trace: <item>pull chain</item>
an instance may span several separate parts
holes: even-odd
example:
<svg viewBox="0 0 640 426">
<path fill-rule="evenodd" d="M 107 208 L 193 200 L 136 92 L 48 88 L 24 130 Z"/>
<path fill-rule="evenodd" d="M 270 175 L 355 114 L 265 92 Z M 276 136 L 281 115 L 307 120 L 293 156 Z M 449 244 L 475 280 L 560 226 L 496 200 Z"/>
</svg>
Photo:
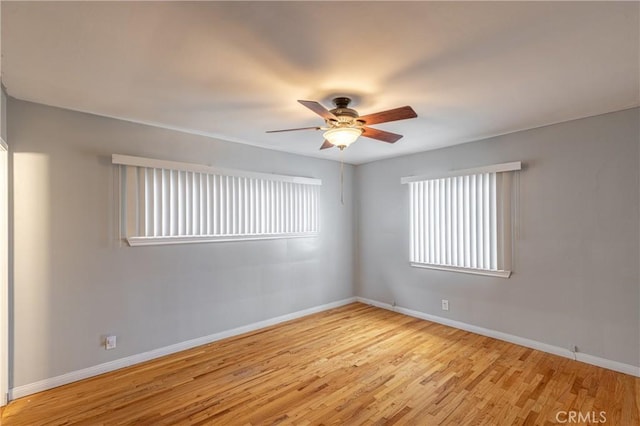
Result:
<svg viewBox="0 0 640 426">
<path fill-rule="evenodd" d="M 344 167 L 343 154 L 344 146 L 340 146 L 340 157 L 341 165 L 340 172 L 341 200 L 341 204 L 344 205 Z"/>
</svg>

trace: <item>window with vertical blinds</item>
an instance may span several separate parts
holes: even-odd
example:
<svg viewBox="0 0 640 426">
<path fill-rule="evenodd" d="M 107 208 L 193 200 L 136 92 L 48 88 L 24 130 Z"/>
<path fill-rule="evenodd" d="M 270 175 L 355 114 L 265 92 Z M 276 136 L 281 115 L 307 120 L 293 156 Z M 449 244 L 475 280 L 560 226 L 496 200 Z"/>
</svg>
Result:
<svg viewBox="0 0 640 426">
<path fill-rule="evenodd" d="M 194 164 L 173 162 L 118 155 L 113 155 L 112 163 L 119 165 L 119 174 L 121 198 L 121 230 L 130 245 L 145 245 L 224 241 L 250 239 L 284 238 L 314 236 L 319 232 L 319 179 L 219 169 Z"/>
<path fill-rule="evenodd" d="M 521 164 L 517 162 L 461 171 L 448 176 L 434 178 L 420 177 L 403 178 L 402 182 L 408 184 L 410 196 L 410 262 L 414 266 L 505 277 L 509 277 L 511 272 L 511 244 L 512 212 L 511 199 L 513 171 L 520 170 Z"/>
</svg>

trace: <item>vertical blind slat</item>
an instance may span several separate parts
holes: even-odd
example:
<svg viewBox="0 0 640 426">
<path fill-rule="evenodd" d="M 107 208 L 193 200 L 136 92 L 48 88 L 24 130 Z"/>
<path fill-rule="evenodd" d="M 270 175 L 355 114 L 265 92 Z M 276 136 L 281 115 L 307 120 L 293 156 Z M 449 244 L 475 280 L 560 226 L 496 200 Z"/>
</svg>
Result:
<svg viewBox="0 0 640 426">
<path fill-rule="evenodd" d="M 152 184 L 151 188 L 152 196 L 153 203 L 151 207 L 151 211 L 153 212 L 153 218 L 152 222 L 153 226 L 152 235 L 154 236 L 158 236 L 159 223 L 161 216 L 160 201 L 159 201 L 161 189 L 158 180 L 158 175 L 156 169 L 151 169 L 151 180 Z"/>
<path fill-rule="evenodd" d="M 199 203 L 200 207 L 199 214 L 199 227 L 200 231 L 199 235 L 207 235 L 206 220 L 206 209 L 207 205 L 206 194 L 206 182 L 204 173 L 199 173 Z"/>
<path fill-rule="evenodd" d="M 491 232 L 492 237 L 491 242 L 490 256 L 491 260 L 491 269 L 495 270 L 498 269 L 497 262 L 497 238 L 498 234 L 497 223 L 497 211 L 496 188 L 496 175 L 492 173 L 490 176 L 490 194 L 491 216 L 490 220 Z"/>
<path fill-rule="evenodd" d="M 485 268 L 484 263 L 484 216 L 484 195 L 483 191 L 484 185 L 484 177 L 481 173 L 480 175 L 478 175 L 476 184 L 477 184 L 477 231 L 478 235 L 477 242 L 477 255 L 478 259 L 477 263 L 479 268 Z"/>
<path fill-rule="evenodd" d="M 455 177 L 451 179 L 451 222 L 452 220 L 451 229 L 451 261 L 453 265 L 457 265 L 458 259 L 458 253 L 457 216 L 457 181 Z"/>
<path fill-rule="evenodd" d="M 146 194 L 146 175 L 144 170 L 136 170 L 131 166 L 131 176 L 127 178 L 132 180 L 130 183 L 137 193 L 136 199 L 135 203 L 138 205 L 133 207 L 137 207 L 137 212 L 138 220 L 131 223 L 136 226 L 134 232 L 147 232 L 146 223 L 147 225 Z"/>
<path fill-rule="evenodd" d="M 486 173 L 483 177 L 483 204 L 484 210 L 483 214 L 484 224 L 483 226 L 484 230 L 484 237 L 483 242 L 484 246 L 483 250 L 484 256 L 484 269 L 491 269 L 490 246 L 491 239 L 492 237 L 490 225 L 490 174 Z"/>
<path fill-rule="evenodd" d="M 191 183 L 190 181 L 191 188 L 192 206 L 193 206 L 191 214 L 192 228 L 192 232 L 195 236 L 200 234 L 199 221 L 200 204 L 199 189 L 199 173 L 191 173 Z"/>
<path fill-rule="evenodd" d="M 161 212 L 161 222 L 159 225 L 160 231 L 159 235 L 164 236 L 169 235 L 170 207 L 170 178 L 168 174 L 169 171 L 164 169 L 159 169 L 160 178 L 161 184 L 160 208 Z"/>
<path fill-rule="evenodd" d="M 213 175 L 212 188 L 212 200 L 213 222 L 213 235 L 220 235 L 221 231 L 220 224 L 220 209 L 221 205 L 220 201 L 221 199 L 220 184 L 220 176 L 216 175 Z"/>
<path fill-rule="evenodd" d="M 170 170 L 170 204 L 171 218 L 170 227 L 169 231 L 171 236 L 177 235 L 178 204 L 177 175 L 178 175 L 177 171 Z"/>
</svg>

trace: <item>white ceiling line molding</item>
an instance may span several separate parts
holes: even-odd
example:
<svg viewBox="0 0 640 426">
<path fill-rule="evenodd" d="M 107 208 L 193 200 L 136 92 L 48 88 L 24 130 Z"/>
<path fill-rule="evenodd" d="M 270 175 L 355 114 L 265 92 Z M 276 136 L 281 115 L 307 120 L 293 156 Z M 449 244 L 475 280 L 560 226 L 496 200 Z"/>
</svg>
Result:
<svg viewBox="0 0 640 426">
<path fill-rule="evenodd" d="M 271 180 L 291 183 L 311 185 L 322 185 L 322 180 L 315 178 L 285 175 L 221 168 L 198 164 L 154 159 L 126 155 L 112 154 L 112 164 L 141 167 L 174 170 L 230 176 Z"/>
<path fill-rule="evenodd" d="M 456 170 L 437 174 L 401 177 L 401 183 L 403 184 L 434 179 L 470 175 L 484 173 L 495 173 L 515 171 L 522 169 L 522 163 L 519 161 L 515 162 L 511 162 L 491 165 L 473 168 Z"/>
</svg>

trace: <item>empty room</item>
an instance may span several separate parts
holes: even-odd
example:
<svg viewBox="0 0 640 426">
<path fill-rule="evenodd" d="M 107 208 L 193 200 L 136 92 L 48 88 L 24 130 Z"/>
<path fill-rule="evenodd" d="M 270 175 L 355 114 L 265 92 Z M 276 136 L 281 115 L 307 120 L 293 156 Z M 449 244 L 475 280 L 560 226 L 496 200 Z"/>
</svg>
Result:
<svg viewBox="0 0 640 426">
<path fill-rule="evenodd" d="M 290 1 L 115 2 L 1 1 L 0 6 L 1 83 L 0 124 L 0 425 L 613 425 L 640 426 L 640 2 L 464 2 Z"/>
</svg>

